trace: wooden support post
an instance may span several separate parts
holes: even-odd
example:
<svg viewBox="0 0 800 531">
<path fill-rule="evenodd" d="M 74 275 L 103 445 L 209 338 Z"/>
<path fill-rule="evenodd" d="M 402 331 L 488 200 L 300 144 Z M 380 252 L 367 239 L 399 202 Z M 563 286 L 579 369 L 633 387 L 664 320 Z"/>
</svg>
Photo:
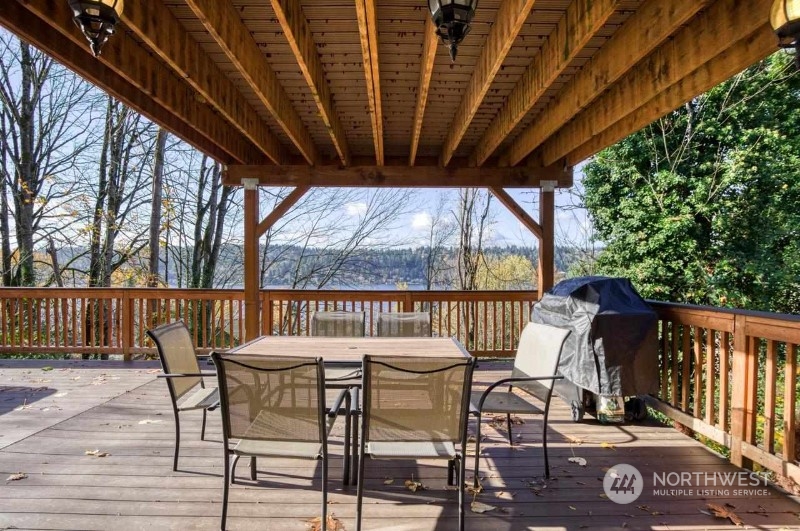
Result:
<svg viewBox="0 0 800 531">
<path fill-rule="evenodd" d="M 133 300 L 130 296 L 130 291 L 126 290 L 122 292 L 121 305 L 121 322 L 122 330 L 121 337 L 123 356 L 123 361 L 131 361 L 131 351 L 134 341 L 134 307 Z"/>
<path fill-rule="evenodd" d="M 556 183 L 552 182 L 548 183 L 542 182 L 539 205 L 540 209 L 539 221 L 542 231 L 542 236 L 539 243 L 538 270 L 538 285 L 539 297 L 541 298 L 546 290 L 549 290 L 554 284 L 554 223 L 555 217 L 554 190 Z"/>
<path fill-rule="evenodd" d="M 756 354 L 748 349 L 748 342 L 745 329 L 745 317 L 737 314 L 734 321 L 734 345 L 732 375 L 733 384 L 732 389 L 731 440 L 731 453 L 730 460 L 736 466 L 750 468 L 753 462 L 743 457 L 742 452 L 742 441 L 746 439 L 746 427 L 749 423 L 748 417 L 753 415 L 755 411 L 749 410 L 748 397 L 748 387 L 755 385 L 754 374 L 750 373 L 751 362 L 750 358 L 755 358 Z"/>
<path fill-rule="evenodd" d="M 259 218 L 258 195 L 257 180 L 247 180 L 244 184 L 244 275 L 245 309 L 245 340 L 249 341 L 258 337 L 260 330 L 260 308 L 259 285 L 258 240 L 257 230 Z"/>
</svg>

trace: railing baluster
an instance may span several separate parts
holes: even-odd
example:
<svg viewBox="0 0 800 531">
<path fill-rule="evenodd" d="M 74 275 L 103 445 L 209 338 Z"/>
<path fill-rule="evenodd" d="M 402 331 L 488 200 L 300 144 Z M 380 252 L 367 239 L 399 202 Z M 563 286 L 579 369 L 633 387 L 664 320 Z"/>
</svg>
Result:
<svg viewBox="0 0 800 531">
<path fill-rule="evenodd" d="M 768 339 L 766 352 L 765 375 L 764 406 L 763 447 L 770 453 L 774 453 L 775 416 L 776 394 L 777 371 L 776 348 L 776 342 Z"/>
<path fill-rule="evenodd" d="M 796 397 L 797 375 L 797 364 L 798 346 L 791 343 L 787 343 L 786 348 L 786 362 L 784 376 L 785 380 L 784 399 L 783 448 L 783 457 L 784 461 L 797 461 L 796 438 Z"/>
<path fill-rule="evenodd" d="M 716 381 L 717 375 L 715 369 L 718 350 L 717 348 L 716 331 L 708 327 L 705 331 L 705 341 L 706 363 L 705 375 L 706 379 L 705 400 L 705 416 L 706 422 L 710 425 L 714 425 L 715 417 L 715 397 Z"/>
</svg>

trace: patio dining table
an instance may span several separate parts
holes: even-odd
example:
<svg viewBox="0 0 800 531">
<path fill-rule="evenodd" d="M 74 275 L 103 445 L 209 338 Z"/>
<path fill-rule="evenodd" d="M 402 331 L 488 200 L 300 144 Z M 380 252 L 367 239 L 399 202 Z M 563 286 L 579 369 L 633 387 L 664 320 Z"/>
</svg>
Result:
<svg viewBox="0 0 800 531">
<path fill-rule="evenodd" d="M 330 389 L 343 389 L 351 391 L 342 393 L 331 411 L 335 414 L 340 408 L 342 398 L 345 402 L 346 422 L 344 439 L 345 449 L 351 446 L 352 456 L 345 450 L 344 461 L 343 484 L 350 484 L 350 478 L 356 479 L 358 436 L 357 422 L 351 422 L 358 407 L 361 382 L 355 371 L 360 368 L 364 354 L 379 356 L 415 357 L 422 356 L 430 358 L 443 357 L 471 357 L 469 353 L 456 338 L 410 337 L 391 338 L 387 337 L 335 337 L 313 336 L 262 336 L 229 351 L 233 353 L 252 354 L 268 356 L 293 356 L 314 358 L 321 357 L 326 368 L 326 387 Z M 353 369 L 349 378 L 348 371 L 342 369 Z"/>
</svg>

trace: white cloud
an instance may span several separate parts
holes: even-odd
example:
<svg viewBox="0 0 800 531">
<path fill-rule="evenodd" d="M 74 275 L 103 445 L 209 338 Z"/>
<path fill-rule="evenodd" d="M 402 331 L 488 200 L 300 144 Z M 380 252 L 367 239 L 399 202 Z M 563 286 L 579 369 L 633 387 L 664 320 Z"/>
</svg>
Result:
<svg viewBox="0 0 800 531">
<path fill-rule="evenodd" d="M 420 230 L 429 228 L 432 223 L 432 219 L 431 215 L 427 212 L 418 212 L 413 215 L 412 222 L 412 228 L 416 230 Z"/>
<path fill-rule="evenodd" d="M 368 206 L 365 202 L 352 202 L 345 205 L 347 215 L 353 217 L 364 215 L 367 212 Z"/>
</svg>

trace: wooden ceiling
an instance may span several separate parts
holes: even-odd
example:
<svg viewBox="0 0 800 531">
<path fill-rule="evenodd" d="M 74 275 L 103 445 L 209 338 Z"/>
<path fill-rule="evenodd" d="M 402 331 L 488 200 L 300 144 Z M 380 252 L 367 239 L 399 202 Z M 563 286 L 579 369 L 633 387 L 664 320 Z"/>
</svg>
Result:
<svg viewBox="0 0 800 531">
<path fill-rule="evenodd" d="M 768 22 L 771 0 L 481 0 L 472 29 L 452 64 L 446 47 L 436 41 L 425 0 L 125 0 L 123 22 L 97 59 L 89 53 L 87 43 L 72 21 L 67 0 L 1 0 L 0 24 L 226 165 L 248 165 L 231 175 L 255 175 L 265 183 L 321 184 L 349 178 L 330 169 L 362 169 L 352 184 L 409 183 L 437 185 L 535 186 L 544 178 L 569 187 L 572 175 L 563 171 L 778 49 Z M 376 167 L 399 166 L 387 181 Z M 427 167 L 423 173 L 399 169 L 411 165 Z"/>
</svg>

